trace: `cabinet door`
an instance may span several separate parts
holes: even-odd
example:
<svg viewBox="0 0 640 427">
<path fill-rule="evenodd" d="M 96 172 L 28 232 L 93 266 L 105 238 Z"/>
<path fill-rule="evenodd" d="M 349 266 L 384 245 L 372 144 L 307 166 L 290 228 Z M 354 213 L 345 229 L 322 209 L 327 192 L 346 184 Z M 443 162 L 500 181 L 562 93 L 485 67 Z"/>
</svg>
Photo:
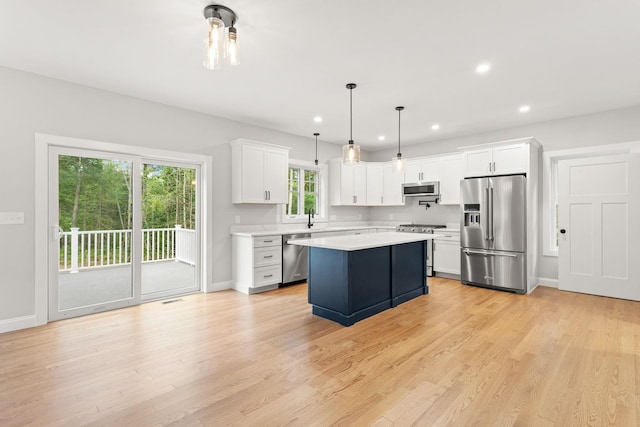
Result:
<svg viewBox="0 0 640 427">
<path fill-rule="evenodd" d="M 248 145 L 242 146 L 241 169 L 241 192 L 242 202 L 249 203 L 266 203 L 264 175 L 265 177 L 266 153 L 266 149 L 259 147 Z M 286 171 L 285 173 L 285 181 L 286 179 Z"/>
<path fill-rule="evenodd" d="M 409 160 L 406 165 L 405 174 L 405 183 L 415 183 L 419 182 L 421 178 L 422 169 L 421 160 Z"/>
<path fill-rule="evenodd" d="M 340 205 L 351 205 L 355 204 L 354 183 L 354 179 L 355 175 L 354 173 L 355 169 L 355 165 L 348 165 L 342 164 L 339 166 L 341 170 L 340 177 Z"/>
<path fill-rule="evenodd" d="M 405 174 L 394 172 L 393 167 L 391 163 L 385 163 L 383 167 L 383 205 L 403 205 L 402 188 L 404 181 Z"/>
<path fill-rule="evenodd" d="M 278 203 L 287 204 L 287 183 L 288 161 L 288 153 L 280 150 L 267 150 L 266 157 L 266 161 L 264 179 L 265 187 L 264 189 L 268 191 L 268 198 L 267 203 Z M 253 171 L 249 170 L 250 174 Z"/>
<path fill-rule="evenodd" d="M 454 156 L 452 157 L 443 157 L 440 161 L 440 192 L 441 196 L 440 200 L 440 204 L 460 204 L 460 181 L 462 178 L 462 160 L 461 156 Z"/>
<path fill-rule="evenodd" d="M 383 205 L 383 194 L 384 184 L 383 167 L 383 163 L 368 163 L 366 166 L 366 204 L 370 206 Z"/>
<path fill-rule="evenodd" d="M 491 170 L 490 165 L 492 161 L 492 149 L 488 148 L 479 150 L 465 151 L 463 154 L 463 171 L 464 177 L 485 176 L 491 174 Z"/>
<path fill-rule="evenodd" d="M 437 158 L 432 159 L 423 159 L 421 162 L 421 172 L 422 170 L 421 181 L 424 182 L 440 181 L 439 170 L 439 164 L 440 160 Z"/>
<path fill-rule="evenodd" d="M 524 144 L 514 144 L 516 145 L 501 146 L 495 147 L 493 150 L 494 174 L 502 174 L 523 173 L 527 173 L 528 157 L 528 145 Z"/>
<path fill-rule="evenodd" d="M 363 164 L 353 165 L 354 175 L 354 184 L 353 189 L 356 202 L 354 203 L 357 205 L 367 205 L 367 174 L 366 165 Z"/>
<path fill-rule="evenodd" d="M 433 255 L 434 271 L 438 273 L 446 273 L 459 275 L 461 271 L 460 245 L 459 241 L 454 241 L 436 240 L 434 243 L 434 253 Z"/>
</svg>

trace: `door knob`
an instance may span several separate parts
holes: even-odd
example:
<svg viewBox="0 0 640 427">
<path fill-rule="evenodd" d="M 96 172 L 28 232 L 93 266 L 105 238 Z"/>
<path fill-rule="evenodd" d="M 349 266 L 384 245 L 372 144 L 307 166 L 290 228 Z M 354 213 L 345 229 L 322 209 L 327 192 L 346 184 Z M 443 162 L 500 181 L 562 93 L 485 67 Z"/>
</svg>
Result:
<svg viewBox="0 0 640 427">
<path fill-rule="evenodd" d="M 566 232 L 566 229 L 560 229 L 560 233 L 563 234 L 567 233 Z"/>
</svg>

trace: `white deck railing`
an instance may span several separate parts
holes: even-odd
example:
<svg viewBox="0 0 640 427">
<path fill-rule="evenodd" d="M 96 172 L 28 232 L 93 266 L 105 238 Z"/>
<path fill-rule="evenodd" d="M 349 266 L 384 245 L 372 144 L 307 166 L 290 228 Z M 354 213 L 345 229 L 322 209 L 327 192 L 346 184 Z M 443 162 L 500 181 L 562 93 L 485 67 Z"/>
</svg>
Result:
<svg viewBox="0 0 640 427">
<path fill-rule="evenodd" d="M 131 230 L 103 230 L 81 231 L 77 228 L 72 228 L 71 231 L 61 233 L 60 244 L 60 271 L 77 272 L 82 269 L 96 268 L 129 264 L 131 260 Z M 142 230 L 142 263 L 172 260 L 183 262 L 195 266 L 196 252 L 196 239 L 195 230 L 183 229 L 179 224 L 174 228 L 155 228 Z"/>
</svg>

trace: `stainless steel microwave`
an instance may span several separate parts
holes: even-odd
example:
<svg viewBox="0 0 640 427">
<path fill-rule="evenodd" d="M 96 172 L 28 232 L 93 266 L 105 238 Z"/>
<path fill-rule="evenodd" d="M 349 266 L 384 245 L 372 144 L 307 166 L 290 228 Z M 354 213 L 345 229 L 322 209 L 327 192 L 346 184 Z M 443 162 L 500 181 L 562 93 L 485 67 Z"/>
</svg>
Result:
<svg viewBox="0 0 640 427">
<path fill-rule="evenodd" d="M 406 196 L 433 196 L 437 197 L 440 195 L 439 188 L 439 182 L 425 182 L 421 183 L 408 183 L 402 185 L 403 195 Z"/>
</svg>

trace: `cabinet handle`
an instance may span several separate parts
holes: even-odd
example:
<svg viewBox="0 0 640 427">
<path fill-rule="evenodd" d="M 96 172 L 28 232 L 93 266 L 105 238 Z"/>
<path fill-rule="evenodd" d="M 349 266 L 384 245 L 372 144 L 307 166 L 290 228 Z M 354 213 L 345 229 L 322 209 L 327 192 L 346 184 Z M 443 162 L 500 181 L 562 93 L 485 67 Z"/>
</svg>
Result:
<svg viewBox="0 0 640 427">
<path fill-rule="evenodd" d="M 495 162 L 493 162 L 493 172 L 497 171 L 496 170 Z"/>
<path fill-rule="evenodd" d="M 272 275 L 274 274 L 268 274 L 270 275 L 265 275 L 262 277 L 267 278 L 274 276 Z"/>
<path fill-rule="evenodd" d="M 268 200 L 267 196 L 267 192 L 265 189 L 264 194 L 264 200 Z"/>
<path fill-rule="evenodd" d="M 269 243 L 273 242 L 273 240 L 263 240 L 264 243 Z"/>
<path fill-rule="evenodd" d="M 273 258 L 273 255 L 270 255 L 262 257 L 265 259 L 269 258 Z"/>
</svg>

